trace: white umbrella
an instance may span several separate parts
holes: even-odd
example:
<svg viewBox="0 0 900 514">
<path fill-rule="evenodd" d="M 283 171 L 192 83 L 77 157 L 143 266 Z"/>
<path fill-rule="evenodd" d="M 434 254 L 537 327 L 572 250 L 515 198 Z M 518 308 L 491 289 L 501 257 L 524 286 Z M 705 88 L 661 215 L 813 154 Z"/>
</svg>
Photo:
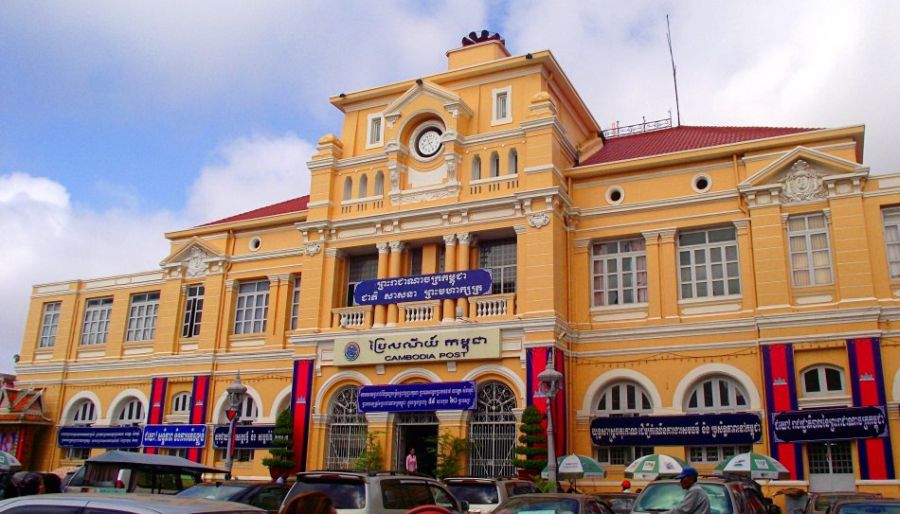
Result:
<svg viewBox="0 0 900 514">
<path fill-rule="evenodd" d="M 790 471 L 781 463 L 775 459 L 766 455 L 749 452 L 735 455 L 724 461 L 714 468 L 714 474 L 719 475 L 730 474 L 737 474 L 750 476 L 751 478 L 768 479 L 785 479 L 790 477 Z"/>
</svg>

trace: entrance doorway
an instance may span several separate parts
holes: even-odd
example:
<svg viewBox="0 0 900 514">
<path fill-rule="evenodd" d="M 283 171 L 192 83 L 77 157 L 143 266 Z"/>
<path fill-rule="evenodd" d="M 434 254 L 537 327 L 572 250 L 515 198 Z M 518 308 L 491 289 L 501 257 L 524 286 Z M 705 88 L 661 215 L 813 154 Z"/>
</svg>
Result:
<svg viewBox="0 0 900 514">
<path fill-rule="evenodd" d="M 855 491 L 856 487 L 853 465 L 851 442 L 847 441 L 836 441 L 838 442 L 814 443 L 808 443 L 807 448 L 809 467 L 809 491 L 820 492 Z"/>
<path fill-rule="evenodd" d="M 394 470 L 405 470 L 406 457 L 410 449 L 415 449 L 417 464 L 417 472 L 431 476 L 435 476 L 436 468 L 436 450 L 438 431 L 438 420 L 433 412 L 419 412 L 397 414 L 395 425 L 395 437 Z"/>
</svg>

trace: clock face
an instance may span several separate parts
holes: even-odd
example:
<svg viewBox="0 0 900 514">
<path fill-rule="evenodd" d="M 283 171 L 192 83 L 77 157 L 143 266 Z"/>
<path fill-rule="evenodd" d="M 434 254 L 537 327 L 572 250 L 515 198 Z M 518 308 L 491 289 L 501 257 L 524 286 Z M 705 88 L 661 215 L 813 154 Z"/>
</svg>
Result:
<svg viewBox="0 0 900 514">
<path fill-rule="evenodd" d="M 441 138 L 441 132 L 436 128 L 430 128 L 423 131 L 418 137 L 416 143 L 416 150 L 419 155 L 426 158 L 434 156 L 440 149 L 442 145 L 440 138 Z"/>
</svg>

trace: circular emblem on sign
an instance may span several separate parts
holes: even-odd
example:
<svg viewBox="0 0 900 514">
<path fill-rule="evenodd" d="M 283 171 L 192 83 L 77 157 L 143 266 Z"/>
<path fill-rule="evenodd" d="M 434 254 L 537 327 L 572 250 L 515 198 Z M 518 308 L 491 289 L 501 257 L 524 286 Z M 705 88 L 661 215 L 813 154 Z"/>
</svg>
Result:
<svg viewBox="0 0 900 514">
<path fill-rule="evenodd" d="M 360 354 L 360 346 L 355 342 L 349 342 L 345 347 L 344 352 L 344 356 L 348 362 L 353 362 L 358 358 Z"/>
</svg>

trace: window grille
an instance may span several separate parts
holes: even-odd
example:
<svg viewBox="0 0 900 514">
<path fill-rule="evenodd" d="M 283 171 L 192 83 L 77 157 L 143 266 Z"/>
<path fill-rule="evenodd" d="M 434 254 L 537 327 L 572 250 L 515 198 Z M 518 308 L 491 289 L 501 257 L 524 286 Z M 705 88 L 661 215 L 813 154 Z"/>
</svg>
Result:
<svg viewBox="0 0 900 514">
<path fill-rule="evenodd" d="M 351 470 L 365 448 L 367 441 L 367 421 L 364 414 L 359 413 L 357 409 L 358 388 L 353 386 L 340 389 L 330 403 L 328 417 L 328 442 L 325 469 L 342 469 Z"/>
<path fill-rule="evenodd" d="M 189 338 L 199 335 L 200 331 L 203 307 L 204 299 L 204 285 L 187 286 L 185 300 L 185 305 L 182 329 L 182 338 Z"/>
<path fill-rule="evenodd" d="M 678 235 L 681 298 L 685 299 L 724 296 L 740 294 L 740 276 L 736 233 L 733 227 L 714 229 L 682 233 Z"/>
<path fill-rule="evenodd" d="M 269 291 L 269 280 L 256 281 L 240 283 L 235 314 L 234 333 L 239 334 L 261 333 L 265 332 L 266 326 Z"/>
<path fill-rule="evenodd" d="M 516 289 L 517 255 L 516 239 L 504 239 L 506 240 L 486 241 L 479 244 L 480 267 L 491 272 L 492 278 L 492 294 L 509 293 L 514 293 Z"/>
<path fill-rule="evenodd" d="M 516 420 L 513 410 L 516 406 L 515 395 L 509 387 L 499 382 L 491 381 L 478 386 L 477 408 L 470 422 L 469 475 L 479 477 L 510 477 L 515 475 L 515 468 L 512 462 L 515 457 L 516 437 Z"/>
<path fill-rule="evenodd" d="M 85 309 L 82 332 L 81 345 L 103 344 L 106 343 L 113 300 L 112 298 L 88 299 Z"/>
<path fill-rule="evenodd" d="M 826 220 L 823 213 L 816 213 L 807 215 L 791 216 L 788 220 L 788 229 L 793 285 L 798 287 L 832 284 L 830 249 Z"/>
<path fill-rule="evenodd" d="M 593 267 L 593 300 L 594 306 L 609 306 L 626 304 L 647 303 L 647 270 L 645 240 L 640 238 L 625 240 L 597 243 L 593 245 L 592 263 Z"/>
<path fill-rule="evenodd" d="M 140 341 L 153 340 L 155 337 L 155 332 L 160 296 L 159 291 L 132 295 L 126 335 L 126 341 Z"/>
<path fill-rule="evenodd" d="M 54 346 L 57 332 L 61 306 L 61 302 L 44 303 L 44 311 L 42 317 L 42 321 L 41 332 L 39 340 L 39 348 L 46 348 Z"/>
<path fill-rule="evenodd" d="M 807 448 L 810 472 L 812 474 L 850 474 L 854 473 L 851 447 L 851 443 L 847 441 L 839 442 L 813 443 L 807 443 Z"/>
</svg>

